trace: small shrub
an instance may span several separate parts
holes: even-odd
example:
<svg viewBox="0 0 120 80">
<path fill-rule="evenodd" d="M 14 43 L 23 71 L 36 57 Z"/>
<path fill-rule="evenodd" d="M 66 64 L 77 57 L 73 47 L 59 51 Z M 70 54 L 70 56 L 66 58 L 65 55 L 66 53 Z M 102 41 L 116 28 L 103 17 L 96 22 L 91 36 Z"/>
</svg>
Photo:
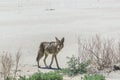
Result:
<svg viewBox="0 0 120 80">
<path fill-rule="evenodd" d="M 42 76 L 41 74 L 42 80 L 63 80 L 62 74 L 61 76 L 59 73 L 55 72 L 49 72 L 48 73 L 44 73 Z"/>
<path fill-rule="evenodd" d="M 61 76 L 58 72 L 49 72 L 47 73 L 37 72 L 33 74 L 33 75 L 28 77 L 28 78 L 25 76 L 19 76 L 21 77 L 17 80 L 63 80 L 62 74 Z M 10 79 L 5 79 L 8 80 L 12 80 Z"/>
<path fill-rule="evenodd" d="M 69 67 L 64 69 L 61 71 L 65 74 L 66 74 L 70 76 L 74 76 L 78 74 L 82 74 L 87 72 L 87 71 L 86 67 L 89 65 L 89 61 L 83 62 L 81 63 L 79 59 L 74 56 L 70 57 L 68 57 L 69 61 L 67 62 L 68 66 Z"/>
<path fill-rule="evenodd" d="M 11 77 L 7 77 L 5 80 L 13 80 Z"/>
<path fill-rule="evenodd" d="M 86 75 L 81 79 L 84 80 L 105 80 L 105 77 L 102 75 L 96 74 L 92 74 L 94 75 Z"/>
</svg>

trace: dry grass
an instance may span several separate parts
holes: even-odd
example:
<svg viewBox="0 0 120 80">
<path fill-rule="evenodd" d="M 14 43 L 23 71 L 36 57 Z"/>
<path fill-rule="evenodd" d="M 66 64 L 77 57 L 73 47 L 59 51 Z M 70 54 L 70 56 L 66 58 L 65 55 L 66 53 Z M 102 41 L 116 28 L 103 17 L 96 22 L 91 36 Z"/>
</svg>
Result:
<svg viewBox="0 0 120 80">
<path fill-rule="evenodd" d="M 21 56 L 21 54 L 20 50 L 16 53 L 15 58 L 15 62 L 13 58 L 13 57 L 10 53 L 6 52 L 3 52 L 2 56 L 1 54 L 1 66 L 0 66 L 2 70 L 1 72 L 2 76 L 4 79 L 5 80 L 6 78 L 11 76 L 12 77 L 13 75 L 13 80 L 17 77 L 16 76 L 18 69 Z M 14 67 L 15 65 L 14 73 L 12 70 Z"/>
<path fill-rule="evenodd" d="M 78 46 L 79 53 L 79 57 L 81 61 L 91 60 L 91 62 L 98 70 L 102 70 L 106 68 L 110 68 L 112 66 L 117 63 L 120 63 L 120 41 L 119 41 L 112 39 L 108 39 L 110 38 L 106 39 L 101 37 L 101 36 L 97 34 L 91 37 L 86 39 L 87 38 L 81 39 L 83 38 L 78 38 L 78 42 L 79 48 Z"/>
<path fill-rule="evenodd" d="M 2 62 L 1 66 L 2 70 L 2 74 L 4 78 L 4 80 L 10 75 L 11 68 L 13 67 L 13 60 L 11 54 L 10 54 L 6 52 L 7 53 L 4 53 L 1 57 L 1 64 Z"/>
<path fill-rule="evenodd" d="M 16 76 L 18 69 L 19 63 L 21 56 L 20 50 L 19 50 L 16 55 L 16 61 L 15 68 L 14 77 L 12 78 L 16 78 Z"/>
</svg>

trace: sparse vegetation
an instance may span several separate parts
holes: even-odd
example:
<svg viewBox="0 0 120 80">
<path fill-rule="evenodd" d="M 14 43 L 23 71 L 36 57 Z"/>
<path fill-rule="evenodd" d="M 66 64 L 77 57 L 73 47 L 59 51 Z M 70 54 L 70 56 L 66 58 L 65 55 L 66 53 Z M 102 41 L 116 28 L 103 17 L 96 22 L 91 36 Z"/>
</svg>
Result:
<svg viewBox="0 0 120 80">
<path fill-rule="evenodd" d="M 32 75 L 28 77 L 24 76 L 19 76 L 21 77 L 16 80 L 63 80 L 63 79 L 62 75 L 56 72 L 49 72 L 47 73 L 37 72 Z M 11 78 L 7 78 L 6 80 L 13 80 Z"/>
<path fill-rule="evenodd" d="M 103 75 L 97 74 L 94 74 L 90 75 L 86 75 L 81 79 L 84 80 L 105 80 L 105 77 Z"/>
<path fill-rule="evenodd" d="M 56 72 L 41 73 L 40 71 L 40 73 L 36 73 L 30 77 L 29 78 L 28 80 L 34 80 L 34 78 L 37 78 L 35 80 L 39 80 L 37 79 L 44 80 L 62 80 L 63 79 L 62 75 Z"/>
<path fill-rule="evenodd" d="M 66 74 L 70 76 L 74 76 L 78 74 L 82 74 L 87 72 L 86 66 L 87 67 L 89 65 L 89 61 L 84 62 L 80 62 L 80 60 L 74 56 L 70 57 L 68 57 L 68 63 L 67 61 L 68 68 L 63 69 L 62 71 L 65 75 Z"/>
<path fill-rule="evenodd" d="M 14 65 L 14 61 L 13 57 L 10 53 L 6 52 L 3 52 L 2 56 L 1 57 L 1 66 L 2 70 L 1 73 L 4 78 L 4 80 L 15 80 L 18 68 L 21 55 L 20 51 L 19 50 L 16 54 L 15 59 L 16 57 L 15 64 L 15 65 Z M 15 68 L 14 72 L 11 72 L 11 69 L 15 66 Z"/>
<path fill-rule="evenodd" d="M 82 63 L 83 62 L 89 60 L 91 60 L 92 65 L 94 66 L 99 70 L 104 70 L 105 68 L 109 68 L 116 63 L 120 63 L 120 55 L 119 57 L 120 53 L 120 43 L 119 39 L 118 41 L 111 38 L 104 38 L 97 34 L 94 36 L 92 35 L 91 37 L 87 38 L 81 38 L 83 37 L 78 38 L 78 43 L 79 47 L 78 48 L 80 57 L 79 55 L 79 57 Z"/>
<path fill-rule="evenodd" d="M 4 80 L 10 75 L 11 68 L 13 67 L 13 60 L 11 54 L 7 53 L 4 52 L 4 53 L 1 58 L 1 64 L 2 62 L 1 66 L 2 70 L 2 74 L 4 78 Z"/>
<path fill-rule="evenodd" d="M 21 54 L 19 50 L 16 55 L 16 59 L 15 70 L 13 79 L 17 77 L 16 76 L 19 64 L 21 56 Z"/>
</svg>

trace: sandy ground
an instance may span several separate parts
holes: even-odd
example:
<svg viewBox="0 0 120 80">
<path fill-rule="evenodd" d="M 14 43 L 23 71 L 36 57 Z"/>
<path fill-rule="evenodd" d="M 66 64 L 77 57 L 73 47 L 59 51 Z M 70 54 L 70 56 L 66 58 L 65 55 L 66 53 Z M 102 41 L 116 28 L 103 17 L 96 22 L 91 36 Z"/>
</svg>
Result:
<svg viewBox="0 0 120 80">
<path fill-rule="evenodd" d="M 25 64 L 27 65 L 20 65 L 17 73 L 17 76 L 22 76 L 27 75 L 28 76 L 33 74 L 38 71 L 45 72 L 53 71 L 55 70 L 47 69 L 38 69 L 36 65 L 29 65 Z M 102 74 L 106 77 L 106 80 L 119 80 L 120 78 L 120 71 L 114 71 L 110 73 L 99 73 Z M 81 76 L 82 78 L 85 74 L 81 75 L 78 75 L 73 77 L 69 77 L 66 75 L 63 76 L 63 80 L 81 80 Z"/>
<path fill-rule="evenodd" d="M 65 37 L 65 45 L 61 52 L 58 54 L 58 58 L 59 64 L 62 68 L 66 67 L 66 63 L 67 61 L 66 57 L 74 55 L 78 56 L 78 44 L 77 40 L 78 36 L 83 36 L 83 37 L 89 34 L 97 33 L 101 33 L 105 35 L 112 35 L 112 37 L 116 37 L 115 38 L 119 36 L 120 27 L 120 1 L 118 0 L 98 0 L 99 2 L 95 0 L 65 0 L 50 0 L 52 1 L 46 0 L 23 0 L 25 1 L 17 0 L 0 0 L 0 54 L 4 53 L 3 52 L 3 51 L 11 53 L 14 57 L 16 52 L 20 49 L 21 49 L 21 58 L 20 62 L 21 66 L 19 67 L 21 72 L 20 71 L 21 75 L 30 75 L 37 71 L 38 71 L 37 67 L 33 65 L 36 65 L 36 57 L 39 46 L 42 41 L 54 41 L 56 36 L 61 39 L 63 37 Z M 107 76 L 108 80 L 120 80 L 120 75 L 119 77 L 120 72 L 119 71 L 117 72 L 113 72 L 108 75 L 110 76 Z M 77 80 L 82 75 L 80 75 L 73 78 L 71 78 L 65 77 L 65 80 Z M 49 56 L 46 63 L 50 63 L 51 56 Z M 42 61 L 41 59 L 40 65 L 44 66 Z M 41 71 L 45 72 L 49 70 L 45 70 L 41 69 Z M 56 67 L 56 64 L 54 62 L 53 67 Z"/>
</svg>

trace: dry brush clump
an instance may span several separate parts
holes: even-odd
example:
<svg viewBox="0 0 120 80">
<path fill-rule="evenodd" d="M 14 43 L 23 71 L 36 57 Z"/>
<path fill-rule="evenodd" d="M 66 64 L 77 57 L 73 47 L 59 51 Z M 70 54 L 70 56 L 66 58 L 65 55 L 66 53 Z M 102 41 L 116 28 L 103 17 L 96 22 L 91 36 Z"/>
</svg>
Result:
<svg viewBox="0 0 120 80">
<path fill-rule="evenodd" d="M 12 77 L 10 78 L 14 80 L 16 77 L 16 76 L 18 69 L 21 56 L 21 52 L 19 51 L 18 51 L 15 56 L 15 62 L 13 57 L 10 53 L 6 52 L 3 52 L 1 56 L 1 61 L 0 59 L 1 63 L 1 66 L 0 67 L 2 71 L 1 70 L 1 74 L 4 79 L 5 80 L 6 80 L 7 77 Z M 11 70 L 15 67 L 14 71 Z"/>
<path fill-rule="evenodd" d="M 89 60 L 91 61 L 91 65 L 97 68 L 97 70 L 102 70 L 106 68 L 110 68 L 112 66 L 117 63 L 120 63 L 120 43 L 119 39 L 118 41 L 114 39 L 108 38 L 107 39 L 100 36 L 101 35 L 95 34 L 97 35 L 94 35 L 89 38 L 78 38 L 78 45 L 79 55 L 80 61 L 84 61 Z"/>
<path fill-rule="evenodd" d="M 1 68 L 2 72 L 1 70 L 2 75 L 4 78 L 4 80 L 8 77 L 7 76 L 11 75 L 10 74 L 10 72 L 13 66 L 13 60 L 11 54 L 10 54 L 6 52 L 7 53 L 4 52 L 1 56 Z"/>
</svg>

